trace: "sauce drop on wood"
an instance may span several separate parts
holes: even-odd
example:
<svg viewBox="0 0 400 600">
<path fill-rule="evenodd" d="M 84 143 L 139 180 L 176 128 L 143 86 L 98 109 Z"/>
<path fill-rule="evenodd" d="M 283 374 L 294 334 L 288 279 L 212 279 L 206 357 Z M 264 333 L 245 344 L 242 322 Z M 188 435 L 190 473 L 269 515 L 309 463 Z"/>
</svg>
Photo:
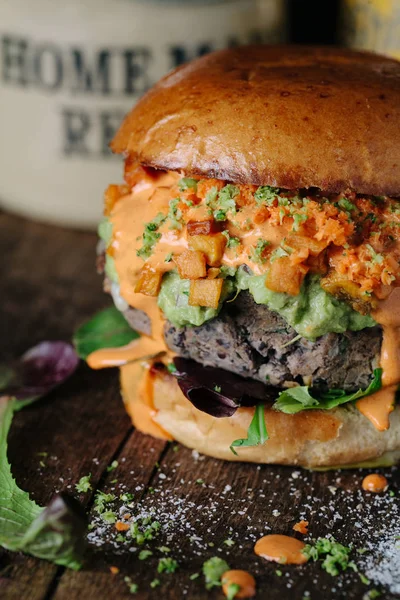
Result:
<svg viewBox="0 0 400 600">
<path fill-rule="evenodd" d="M 293 537 L 276 534 L 271 534 L 263 537 L 256 542 L 254 549 L 255 554 L 268 560 L 284 564 L 303 564 L 307 562 L 307 557 L 302 553 L 305 543 Z"/>
<path fill-rule="evenodd" d="M 362 486 L 363 490 L 375 493 L 380 493 L 386 490 L 388 486 L 388 482 L 386 478 L 382 475 L 378 474 L 370 474 L 365 477 L 362 482 Z"/>
<path fill-rule="evenodd" d="M 254 578 L 249 572 L 242 570 L 229 570 L 224 573 L 221 578 L 222 584 L 222 588 L 226 597 L 229 593 L 229 588 L 232 584 L 236 584 L 240 587 L 239 591 L 235 594 L 235 598 L 241 599 L 244 598 L 250 598 L 256 595 L 256 583 Z"/>
</svg>

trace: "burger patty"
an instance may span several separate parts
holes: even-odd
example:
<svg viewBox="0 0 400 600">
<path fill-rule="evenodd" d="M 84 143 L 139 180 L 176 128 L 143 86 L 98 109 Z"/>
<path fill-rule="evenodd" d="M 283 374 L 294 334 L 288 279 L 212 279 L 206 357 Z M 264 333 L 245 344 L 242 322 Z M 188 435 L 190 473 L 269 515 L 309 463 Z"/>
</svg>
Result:
<svg viewBox="0 0 400 600">
<path fill-rule="evenodd" d="M 382 338 L 380 327 L 369 328 L 358 332 L 348 332 L 341 334 L 330 333 L 321 337 L 315 342 L 302 338 L 290 343 L 298 334 L 276 313 L 271 311 L 264 305 L 257 305 L 249 293 L 242 291 L 233 303 L 226 303 L 218 316 L 199 327 L 178 327 L 167 321 L 165 328 L 165 337 L 168 347 L 182 357 L 192 359 L 202 364 L 217 367 L 282 388 L 290 382 L 311 385 L 322 390 L 338 388 L 351 392 L 369 385 L 372 373 L 378 362 Z M 146 315 L 140 311 L 130 308 L 123 314 L 133 328 L 149 333 L 150 323 Z"/>
</svg>

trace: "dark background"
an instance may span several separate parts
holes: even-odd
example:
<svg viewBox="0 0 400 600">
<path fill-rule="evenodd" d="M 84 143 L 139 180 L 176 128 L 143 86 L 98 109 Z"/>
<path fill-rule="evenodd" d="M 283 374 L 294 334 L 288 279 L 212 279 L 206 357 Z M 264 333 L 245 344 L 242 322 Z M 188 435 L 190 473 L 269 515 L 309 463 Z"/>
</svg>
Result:
<svg viewBox="0 0 400 600">
<path fill-rule="evenodd" d="M 335 44 L 339 43 L 339 37 L 337 29 L 340 1 L 338 0 L 287 0 L 288 20 L 288 40 L 293 43 L 328 44 Z"/>
</svg>

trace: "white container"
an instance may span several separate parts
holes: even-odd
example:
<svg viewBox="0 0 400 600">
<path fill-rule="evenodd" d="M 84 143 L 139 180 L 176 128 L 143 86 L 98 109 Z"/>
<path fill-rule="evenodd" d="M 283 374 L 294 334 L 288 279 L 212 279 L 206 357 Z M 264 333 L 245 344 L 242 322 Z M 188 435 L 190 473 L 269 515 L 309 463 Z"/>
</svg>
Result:
<svg viewBox="0 0 400 600">
<path fill-rule="evenodd" d="M 343 0 L 343 8 L 342 12 L 344 31 L 344 41 L 347 46 L 358 49 L 369 50 L 388 55 L 400 59 L 400 0 Z"/>
<path fill-rule="evenodd" d="M 122 182 L 121 158 L 113 156 L 108 149 L 108 144 L 124 115 L 139 97 L 166 72 L 180 63 L 205 52 L 230 45 L 261 41 L 275 42 L 283 38 L 284 0 L 71 0 L 63 3 L 52 0 L 0 0 L 0 204 L 8 210 L 40 220 L 82 228 L 94 228 L 101 217 L 103 191 L 110 182 Z"/>
</svg>

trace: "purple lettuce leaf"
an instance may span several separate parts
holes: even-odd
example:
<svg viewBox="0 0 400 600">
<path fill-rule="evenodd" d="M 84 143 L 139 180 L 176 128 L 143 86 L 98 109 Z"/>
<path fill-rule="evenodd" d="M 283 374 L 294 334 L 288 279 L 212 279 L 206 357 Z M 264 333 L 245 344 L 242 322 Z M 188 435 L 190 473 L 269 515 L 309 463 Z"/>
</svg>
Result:
<svg viewBox="0 0 400 600">
<path fill-rule="evenodd" d="M 222 369 L 202 365 L 194 361 L 175 356 L 174 363 L 176 370 L 174 374 L 177 378 L 178 384 L 185 397 L 198 409 L 217 418 L 229 417 L 233 415 L 240 406 L 252 406 L 269 401 L 274 401 L 276 397 L 276 391 L 261 382 L 245 378 Z"/>
<path fill-rule="evenodd" d="M 27 351 L 21 358 L 6 366 L 0 366 L 0 394 L 14 397 L 18 400 L 26 402 L 40 397 L 46 394 L 63 382 L 75 371 L 79 362 L 79 358 L 71 345 L 63 341 L 44 341 Z"/>
</svg>

